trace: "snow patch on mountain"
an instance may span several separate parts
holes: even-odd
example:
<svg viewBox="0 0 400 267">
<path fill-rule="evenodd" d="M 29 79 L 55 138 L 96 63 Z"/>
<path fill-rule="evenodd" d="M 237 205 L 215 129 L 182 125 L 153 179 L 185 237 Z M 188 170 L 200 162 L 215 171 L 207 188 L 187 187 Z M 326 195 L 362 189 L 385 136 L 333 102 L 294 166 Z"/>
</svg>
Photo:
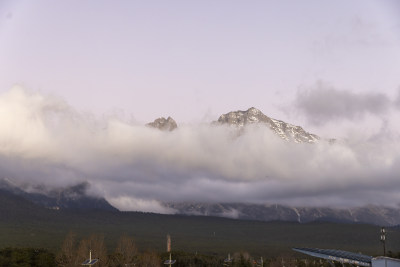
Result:
<svg viewBox="0 0 400 267">
<path fill-rule="evenodd" d="M 388 226 L 400 225 L 400 209 L 396 208 L 369 205 L 369 206 L 349 208 L 345 209 L 325 207 L 292 207 L 283 205 L 275 204 L 225 203 L 163 203 L 164 206 L 175 210 L 177 214 L 195 215 L 224 217 L 231 218 L 248 220 L 271 221 L 287 221 L 303 223 L 318 221 L 340 222 L 349 223 L 365 223 Z"/>
<path fill-rule="evenodd" d="M 233 111 L 226 114 L 221 115 L 216 123 L 225 124 L 242 128 L 250 124 L 262 124 L 267 126 L 275 133 L 280 137 L 285 140 L 289 141 L 291 140 L 297 143 L 315 143 L 321 138 L 316 135 L 306 132 L 302 127 L 293 125 L 279 120 L 268 117 L 259 110 L 253 107 L 245 111 Z"/>
</svg>

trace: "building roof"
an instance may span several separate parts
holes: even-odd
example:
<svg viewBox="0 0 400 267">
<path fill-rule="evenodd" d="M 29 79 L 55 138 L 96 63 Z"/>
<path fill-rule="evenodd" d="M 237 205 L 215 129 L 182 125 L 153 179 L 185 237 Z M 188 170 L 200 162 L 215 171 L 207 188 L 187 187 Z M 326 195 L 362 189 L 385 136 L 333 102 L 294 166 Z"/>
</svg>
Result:
<svg viewBox="0 0 400 267">
<path fill-rule="evenodd" d="M 293 248 L 293 250 L 312 256 L 321 258 L 329 260 L 338 261 L 344 263 L 357 264 L 355 265 L 362 266 L 371 266 L 372 256 L 365 255 L 357 253 L 350 252 L 339 250 L 329 249 L 307 248 Z"/>
</svg>

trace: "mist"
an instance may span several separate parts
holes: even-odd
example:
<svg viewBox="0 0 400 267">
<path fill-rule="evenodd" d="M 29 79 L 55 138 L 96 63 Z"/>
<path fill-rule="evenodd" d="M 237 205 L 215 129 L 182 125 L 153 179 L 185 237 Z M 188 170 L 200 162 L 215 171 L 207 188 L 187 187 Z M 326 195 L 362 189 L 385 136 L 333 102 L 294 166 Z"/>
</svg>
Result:
<svg viewBox="0 0 400 267">
<path fill-rule="evenodd" d="M 264 125 L 251 125 L 242 130 L 232 127 L 208 123 L 179 125 L 177 130 L 165 132 L 116 116 L 99 117 L 76 110 L 61 98 L 28 91 L 16 86 L 0 96 L 0 178 L 6 178 L 18 184 L 44 185 L 50 188 L 69 186 L 85 181 L 90 183 L 90 194 L 104 197 L 119 210 L 137 210 L 170 213 L 174 212 L 161 206 L 160 202 L 169 201 L 272 203 L 302 206 L 320 206 L 343 207 L 361 206 L 369 204 L 391 206 L 397 206 L 400 201 L 400 180 L 398 176 L 400 172 L 400 144 L 398 136 L 386 138 L 383 131 L 380 139 L 356 135 L 332 143 L 323 138 L 316 144 L 296 143 L 282 140 Z M 376 111 L 380 113 L 384 110 L 385 97 L 380 97 L 376 103 Z M 349 115 L 356 116 L 358 112 L 354 111 Z"/>
</svg>

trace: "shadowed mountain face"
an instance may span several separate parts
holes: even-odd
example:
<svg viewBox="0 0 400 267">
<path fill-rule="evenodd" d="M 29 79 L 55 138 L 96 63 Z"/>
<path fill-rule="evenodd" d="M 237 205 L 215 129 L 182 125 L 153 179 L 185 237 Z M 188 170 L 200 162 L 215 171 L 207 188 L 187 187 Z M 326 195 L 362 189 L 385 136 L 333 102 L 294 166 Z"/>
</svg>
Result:
<svg viewBox="0 0 400 267">
<path fill-rule="evenodd" d="M 47 211 L 49 211 L 44 208 L 40 207 L 36 205 L 30 201 L 7 190 L 0 187 L 0 215 L 1 221 L 11 221 L 15 220 L 22 221 L 27 217 L 32 218 L 43 218 Z"/>
<path fill-rule="evenodd" d="M 111 206 L 104 198 L 91 196 L 86 193 L 90 185 L 87 183 L 81 183 L 70 187 L 58 189 L 54 189 L 50 191 L 46 191 L 44 187 L 38 187 L 32 192 L 25 191 L 5 180 L 0 180 L 0 189 L 4 192 L 20 197 L 42 207 L 56 210 L 63 209 L 79 211 L 94 210 L 114 211 L 118 211 L 115 207 Z"/>
<path fill-rule="evenodd" d="M 176 210 L 176 214 L 187 215 L 205 216 L 222 217 L 245 220 L 266 221 L 280 221 L 306 223 L 320 221 L 346 223 L 365 223 L 386 226 L 400 225 L 400 210 L 395 208 L 376 206 L 369 206 L 345 209 L 339 209 L 323 207 L 294 207 L 279 205 L 232 203 L 185 203 L 164 203 L 163 206 Z M 83 183 L 63 189 L 55 190 L 46 193 L 30 193 L 10 184 L 4 180 L 0 180 L 0 215 L 5 219 L 8 217 L 21 217 L 29 216 L 33 218 L 42 218 L 52 215 L 45 211 L 55 210 L 80 211 L 107 211 L 118 212 L 118 210 L 112 206 L 103 198 L 88 196 L 87 191 L 89 186 L 87 183 Z"/>
<path fill-rule="evenodd" d="M 253 107 L 245 111 L 235 111 L 224 114 L 220 116 L 217 122 L 220 124 L 225 124 L 233 126 L 242 127 L 251 124 L 263 124 L 269 127 L 272 131 L 285 140 L 292 140 L 298 143 L 312 143 L 316 142 L 320 139 L 317 135 L 306 132 L 302 127 L 293 125 L 282 121 L 271 118 L 265 115 L 259 110 Z"/>
</svg>

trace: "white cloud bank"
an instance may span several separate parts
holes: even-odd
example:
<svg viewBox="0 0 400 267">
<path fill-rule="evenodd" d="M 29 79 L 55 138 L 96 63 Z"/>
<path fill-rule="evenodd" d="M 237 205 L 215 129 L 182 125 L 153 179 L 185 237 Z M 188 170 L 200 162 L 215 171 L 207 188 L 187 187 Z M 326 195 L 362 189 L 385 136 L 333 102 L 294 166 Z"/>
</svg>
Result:
<svg viewBox="0 0 400 267">
<path fill-rule="evenodd" d="M 400 153 L 400 138 L 387 138 L 339 141 L 332 145 L 324 141 L 312 145 L 291 143 L 280 139 L 266 127 L 260 125 L 246 128 L 240 136 L 235 129 L 223 126 L 201 125 L 180 126 L 176 131 L 166 132 L 112 118 L 95 119 L 90 115 L 79 113 L 59 98 L 29 92 L 16 87 L 0 96 L 0 178 L 7 178 L 20 183 L 44 184 L 53 187 L 72 185 L 83 180 L 91 183 L 93 193 L 104 195 L 116 207 L 125 210 L 139 210 L 163 212 L 172 212 L 160 206 L 158 201 L 264 202 L 299 205 L 353 206 L 371 204 L 396 205 L 400 202 Z"/>
</svg>

